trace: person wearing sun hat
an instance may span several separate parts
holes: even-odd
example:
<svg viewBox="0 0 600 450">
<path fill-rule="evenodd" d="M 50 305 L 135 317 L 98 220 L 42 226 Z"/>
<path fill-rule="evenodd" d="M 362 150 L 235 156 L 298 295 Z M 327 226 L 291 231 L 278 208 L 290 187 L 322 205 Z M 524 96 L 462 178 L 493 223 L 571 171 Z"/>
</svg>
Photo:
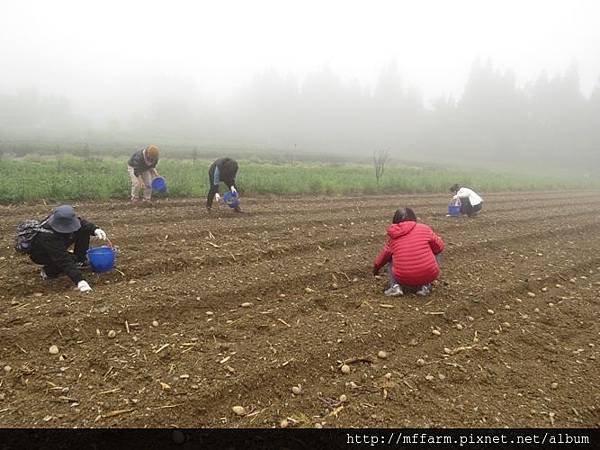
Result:
<svg viewBox="0 0 600 450">
<path fill-rule="evenodd" d="M 92 290 L 90 286 L 83 278 L 81 269 L 87 265 L 87 251 L 89 247 L 90 237 L 94 236 L 102 240 L 106 240 L 107 236 L 105 232 L 94 224 L 79 217 L 71 205 L 60 205 L 40 224 L 44 231 L 39 233 L 32 239 L 30 257 L 33 262 L 43 266 L 40 274 L 42 279 L 55 278 L 62 275 L 67 275 L 82 293 Z M 68 250 L 70 245 L 74 245 L 73 253 Z"/>
<path fill-rule="evenodd" d="M 139 150 L 132 155 L 128 162 L 128 172 L 132 183 L 131 194 L 131 201 L 135 202 L 139 200 L 139 195 L 142 189 L 144 201 L 151 201 L 152 189 L 151 184 L 153 179 L 160 176 L 156 169 L 159 159 L 159 150 L 157 146 L 153 145 L 149 145 L 143 149 Z"/>
</svg>

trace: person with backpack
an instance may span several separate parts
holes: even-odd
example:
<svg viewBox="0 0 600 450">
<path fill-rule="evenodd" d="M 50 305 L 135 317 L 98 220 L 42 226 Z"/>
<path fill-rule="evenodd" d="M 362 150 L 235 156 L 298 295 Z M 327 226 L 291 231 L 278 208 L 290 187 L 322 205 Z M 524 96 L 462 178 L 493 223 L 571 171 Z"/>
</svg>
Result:
<svg viewBox="0 0 600 450">
<path fill-rule="evenodd" d="M 103 230 L 92 223 L 78 217 L 72 205 L 63 205 L 58 207 L 44 220 L 36 225 L 34 221 L 27 221 L 19 226 L 17 237 L 17 251 L 29 254 L 31 260 L 35 263 L 43 266 L 40 275 L 42 279 L 50 279 L 65 275 L 69 277 L 81 292 L 91 291 L 89 284 L 82 276 L 81 269 L 87 266 L 87 251 L 89 247 L 90 237 L 94 236 L 102 240 L 107 240 L 107 235 Z M 71 245 L 75 245 L 73 252 L 67 251 Z"/>
<path fill-rule="evenodd" d="M 141 189 L 144 201 L 151 201 L 152 193 L 152 189 L 151 184 L 153 179 L 160 176 L 156 169 L 159 159 L 159 150 L 157 146 L 153 145 L 149 145 L 143 149 L 136 152 L 132 155 L 128 162 L 128 172 L 132 183 L 131 192 L 131 201 L 135 202 L 139 201 L 139 195 Z"/>
<path fill-rule="evenodd" d="M 430 227 L 417 221 L 414 211 L 410 208 L 401 208 L 395 212 L 392 225 L 388 227 L 387 232 L 389 239 L 385 246 L 374 261 L 373 274 L 377 275 L 380 269 L 387 264 L 390 283 L 389 288 L 383 293 L 387 296 L 400 296 L 404 294 L 402 286 L 416 288 L 416 295 L 427 296 L 431 290 L 433 281 L 438 278 L 440 271 L 439 266 L 445 245 L 442 239 L 434 233 Z"/>
<path fill-rule="evenodd" d="M 483 204 L 483 199 L 475 192 L 469 188 L 463 187 L 458 184 L 454 184 L 450 189 L 450 192 L 454 194 L 452 198 L 453 202 L 460 205 L 460 213 L 469 217 L 474 217 L 481 211 Z"/>
<path fill-rule="evenodd" d="M 227 186 L 232 194 L 238 194 L 235 185 L 235 181 L 238 170 L 238 163 L 233 159 L 227 157 L 221 158 L 212 163 L 208 170 L 209 182 L 209 190 L 207 196 L 206 208 L 210 214 L 214 200 L 220 201 L 219 186 L 222 181 Z M 237 206 L 233 209 L 238 213 L 242 212 L 241 207 Z"/>
</svg>

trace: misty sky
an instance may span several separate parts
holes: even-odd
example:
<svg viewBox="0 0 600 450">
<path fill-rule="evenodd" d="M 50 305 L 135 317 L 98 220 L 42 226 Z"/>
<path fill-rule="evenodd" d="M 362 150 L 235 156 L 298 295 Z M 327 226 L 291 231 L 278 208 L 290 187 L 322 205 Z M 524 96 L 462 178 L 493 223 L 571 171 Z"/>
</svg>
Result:
<svg viewBox="0 0 600 450">
<path fill-rule="evenodd" d="M 519 83 L 534 80 L 543 68 L 558 74 L 574 63 L 578 66 L 583 93 L 587 95 L 600 77 L 600 0 L 535 0 L 369 1 L 345 0 L 157 1 L 105 0 L 100 2 L 53 0 L 0 0 L 0 93 L 12 93 L 19 89 L 35 87 L 42 93 L 64 95 L 75 103 L 101 104 L 107 91 L 116 96 L 156 89 L 168 90 L 170 85 L 187 87 L 215 101 L 225 99 L 254 75 L 273 68 L 283 74 L 292 73 L 300 82 L 305 74 L 326 67 L 339 76 L 372 87 L 382 67 L 395 58 L 406 82 L 419 88 L 426 100 L 441 94 L 460 95 L 470 67 L 475 57 L 490 58 L 497 67 L 514 69 Z"/>
</svg>

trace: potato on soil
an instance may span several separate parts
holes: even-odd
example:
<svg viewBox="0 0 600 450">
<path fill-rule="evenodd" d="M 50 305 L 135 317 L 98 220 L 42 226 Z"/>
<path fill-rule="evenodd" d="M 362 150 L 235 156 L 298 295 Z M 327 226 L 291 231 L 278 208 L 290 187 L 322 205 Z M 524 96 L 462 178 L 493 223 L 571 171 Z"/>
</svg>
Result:
<svg viewBox="0 0 600 450">
<path fill-rule="evenodd" d="M 242 406 L 234 406 L 233 405 L 232 410 L 236 415 L 241 416 L 245 415 L 246 413 L 246 411 L 244 407 Z"/>
</svg>

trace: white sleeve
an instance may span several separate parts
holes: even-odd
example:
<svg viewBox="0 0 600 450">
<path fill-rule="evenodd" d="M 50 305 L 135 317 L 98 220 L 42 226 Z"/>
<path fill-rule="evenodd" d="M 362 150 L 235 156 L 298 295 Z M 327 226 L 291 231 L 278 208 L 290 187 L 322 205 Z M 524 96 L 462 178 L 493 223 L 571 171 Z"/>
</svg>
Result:
<svg viewBox="0 0 600 450">
<path fill-rule="evenodd" d="M 462 187 L 464 188 L 460 188 L 456 195 L 456 197 L 461 198 L 469 197 L 470 195 L 470 190 L 466 188 Z"/>
</svg>

